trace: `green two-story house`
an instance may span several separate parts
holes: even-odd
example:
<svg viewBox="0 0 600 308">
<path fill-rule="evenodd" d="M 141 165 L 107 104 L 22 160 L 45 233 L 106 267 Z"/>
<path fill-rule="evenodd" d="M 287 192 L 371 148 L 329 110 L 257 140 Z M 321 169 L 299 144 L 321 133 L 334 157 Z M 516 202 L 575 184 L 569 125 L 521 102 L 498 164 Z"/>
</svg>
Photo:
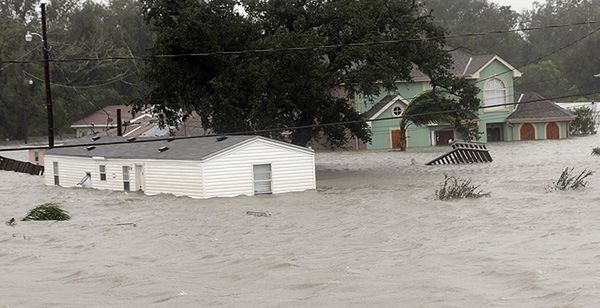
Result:
<svg viewBox="0 0 600 308">
<path fill-rule="evenodd" d="M 454 63 L 453 70 L 454 75 L 471 80 L 480 90 L 478 97 L 481 101 L 482 106 L 498 106 L 479 109 L 477 120 L 481 134 L 480 142 L 499 141 L 525 140 L 531 138 L 521 138 L 522 125 L 528 129 L 530 123 L 525 122 L 521 123 L 512 122 L 506 119 L 520 107 L 515 107 L 514 78 L 520 77 L 521 73 L 507 62 L 496 55 L 473 55 L 461 50 L 450 51 Z M 400 132 L 399 123 L 406 106 L 415 98 L 427 91 L 431 90 L 430 80 L 428 76 L 414 69 L 412 76 L 413 82 L 399 82 L 394 91 L 382 93 L 376 97 L 355 99 L 355 108 L 367 118 L 372 134 L 372 141 L 365 146 L 369 149 L 392 149 L 400 147 Z M 461 138 L 450 124 L 432 124 L 420 127 L 411 124 L 407 131 L 407 147 L 415 147 L 445 145 L 453 140 Z M 559 127 L 559 138 L 566 138 L 568 123 L 573 118 L 566 115 L 562 118 L 548 119 L 558 122 L 554 124 Z M 546 139 L 546 133 L 539 132 L 535 139 Z M 548 127 L 541 124 L 535 124 L 541 127 Z"/>
</svg>

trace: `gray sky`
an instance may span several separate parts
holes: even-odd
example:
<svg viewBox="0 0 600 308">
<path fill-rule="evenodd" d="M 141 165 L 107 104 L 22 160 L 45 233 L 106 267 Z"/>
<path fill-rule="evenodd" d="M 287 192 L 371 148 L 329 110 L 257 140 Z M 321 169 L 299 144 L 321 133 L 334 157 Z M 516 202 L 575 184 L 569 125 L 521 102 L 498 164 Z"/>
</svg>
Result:
<svg viewBox="0 0 600 308">
<path fill-rule="evenodd" d="M 531 9 L 532 7 L 533 2 L 536 1 L 536 0 L 491 0 L 491 2 L 494 2 L 501 5 L 510 5 L 513 9 L 514 10 L 518 12 L 522 11 L 524 9 Z M 537 0 L 537 1 L 541 3 L 545 3 L 545 0 Z"/>
</svg>

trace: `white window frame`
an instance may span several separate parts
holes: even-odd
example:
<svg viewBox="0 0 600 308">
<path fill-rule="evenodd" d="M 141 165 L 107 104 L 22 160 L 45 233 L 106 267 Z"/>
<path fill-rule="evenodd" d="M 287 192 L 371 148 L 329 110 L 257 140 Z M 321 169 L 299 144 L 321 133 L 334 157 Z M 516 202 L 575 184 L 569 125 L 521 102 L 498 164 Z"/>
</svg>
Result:
<svg viewBox="0 0 600 308">
<path fill-rule="evenodd" d="M 123 185 L 124 191 L 131 191 L 131 166 L 122 166 L 122 173 Z"/>
<path fill-rule="evenodd" d="M 99 177 L 100 181 L 105 181 L 107 180 L 106 173 L 106 165 L 99 165 Z M 105 170 L 102 170 L 103 169 Z"/>
<path fill-rule="evenodd" d="M 273 172 L 272 165 L 271 163 L 267 163 L 265 164 L 253 164 L 252 167 L 253 191 L 255 195 L 264 194 L 272 194 L 273 188 Z M 269 179 L 267 180 L 256 180 L 255 177 L 255 167 L 260 166 L 267 166 L 265 165 L 269 166 Z M 269 191 L 267 192 L 257 192 L 256 188 L 256 184 L 257 182 L 262 183 L 269 183 Z"/>
<path fill-rule="evenodd" d="M 397 105 L 396 105 L 392 107 L 392 115 L 395 117 L 399 117 L 403 114 L 404 110 L 405 109 L 401 107 L 403 106 Z M 395 110 L 397 109 L 395 108 L 399 108 L 400 109 L 400 113 L 398 114 L 396 114 Z"/>
<path fill-rule="evenodd" d="M 508 110 L 507 104 L 509 103 L 508 98 L 509 98 L 508 91 L 508 86 L 506 82 L 501 78 L 497 77 L 493 77 L 485 82 L 483 93 L 483 99 L 484 111 L 504 111 Z M 498 82 L 503 86 L 500 88 L 490 89 L 490 85 L 494 82 Z M 504 103 L 504 106 L 488 107 L 489 106 L 499 105 Z M 502 95 L 497 95 L 502 91 Z"/>
<path fill-rule="evenodd" d="M 54 185 L 56 186 L 60 186 L 59 168 L 59 164 L 58 161 L 53 161 L 53 169 Z"/>
</svg>

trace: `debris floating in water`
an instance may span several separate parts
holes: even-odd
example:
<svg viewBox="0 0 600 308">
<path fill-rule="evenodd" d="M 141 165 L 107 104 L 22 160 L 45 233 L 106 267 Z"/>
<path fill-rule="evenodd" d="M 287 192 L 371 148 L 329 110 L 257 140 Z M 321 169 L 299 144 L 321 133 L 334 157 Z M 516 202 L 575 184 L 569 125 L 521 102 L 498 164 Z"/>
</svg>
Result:
<svg viewBox="0 0 600 308">
<path fill-rule="evenodd" d="M 6 225 L 10 226 L 14 226 L 16 225 L 16 221 L 14 217 L 10 219 L 11 220 L 6 221 Z"/>
<path fill-rule="evenodd" d="M 130 225 L 134 227 L 136 227 L 136 223 L 132 222 L 130 223 L 119 223 L 115 225 L 119 226 L 123 226 Z"/>
<path fill-rule="evenodd" d="M 247 215 L 250 215 L 258 217 L 270 217 L 271 215 L 271 213 L 270 212 L 252 211 L 247 211 Z"/>
</svg>

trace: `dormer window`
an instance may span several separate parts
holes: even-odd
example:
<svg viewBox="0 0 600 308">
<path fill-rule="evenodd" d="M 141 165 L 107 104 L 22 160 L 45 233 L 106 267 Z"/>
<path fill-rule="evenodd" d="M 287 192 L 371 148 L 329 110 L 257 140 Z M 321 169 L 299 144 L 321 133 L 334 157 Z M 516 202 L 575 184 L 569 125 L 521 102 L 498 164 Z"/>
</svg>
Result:
<svg viewBox="0 0 600 308">
<path fill-rule="evenodd" d="M 506 108 L 505 104 L 507 103 L 507 88 L 505 84 L 501 79 L 497 78 L 492 78 L 486 82 L 484 89 L 484 106 L 489 106 L 488 110 L 489 109 L 504 109 Z"/>
</svg>

